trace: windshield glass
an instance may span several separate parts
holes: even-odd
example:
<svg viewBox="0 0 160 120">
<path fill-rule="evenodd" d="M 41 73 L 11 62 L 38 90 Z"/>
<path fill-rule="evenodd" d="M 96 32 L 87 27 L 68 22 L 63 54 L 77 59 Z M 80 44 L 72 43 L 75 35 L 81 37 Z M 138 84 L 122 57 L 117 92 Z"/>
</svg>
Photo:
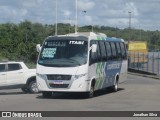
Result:
<svg viewBox="0 0 160 120">
<path fill-rule="evenodd" d="M 43 45 L 42 50 L 39 57 L 38 64 L 45 65 L 43 66 L 56 67 L 69 67 L 78 66 L 84 64 L 86 64 L 87 60 L 87 57 L 88 45 L 87 41 L 79 40 L 46 40 Z"/>
</svg>

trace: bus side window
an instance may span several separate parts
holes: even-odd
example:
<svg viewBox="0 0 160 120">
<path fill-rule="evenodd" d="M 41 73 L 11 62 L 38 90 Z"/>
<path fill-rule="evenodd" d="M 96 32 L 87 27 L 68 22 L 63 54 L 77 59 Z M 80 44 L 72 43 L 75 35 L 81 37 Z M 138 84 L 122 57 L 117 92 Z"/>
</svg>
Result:
<svg viewBox="0 0 160 120">
<path fill-rule="evenodd" d="M 116 42 L 117 54 L 117 58 L 120 60 L 122 57 L 121 50 L 119 42 Z"/>
<path fill-rule="evenodd" d="M 96 41 L 97 47 L 97 58 L 96 62 L 100 62 L 102 59 L 101 58 L 100 47 L 99 42 L 101 41 Z"/>
<path fill-rule="evenodd" d="M 101 55 L 101 59 L 102 61 L 106 61 L 107 59 L 107 57 L 105 45 L 105 41 L 99 41 L 100 49 Z"/>
<path fill-rule="evenodd" d="M 125 45 L 124 43 L 120 43 L 121 50 L 122 54 L 122 58 L 125 59 L 127 58 L 127 55 Z"/>
<path fill-rule="evenodd" d="M 106 49 L 107 55 L 107 59 L 110 60 L 112 59 L 112 55 L 110 43 L 109 42 L 105 42 Z"/>
<path fill-rule="evenodd" d="M 111 42 L 112 55 L 112 58 L 115 59 L 117 58 L 117 54 L 115 44 L 114 42 Z"/>
<path fill-rule="evenodd" d="M 126 60 L 127 58 L 127 49 L 125 43 L 123 43 L 125 54 L 124 58 L 125 57 Z"/>
<path fill-rule="evenodd" d="M 97 60 L 97 52 L 94 53 L 90 51 L 90 61 L 89 59 L 90 63 L 89 62 L 90 65 L 96 62 Z M 92 40 L 90 43 L 90 46 L 92 46 L 92 44 L 96 44 L 96 41 Z"/>
</svg>

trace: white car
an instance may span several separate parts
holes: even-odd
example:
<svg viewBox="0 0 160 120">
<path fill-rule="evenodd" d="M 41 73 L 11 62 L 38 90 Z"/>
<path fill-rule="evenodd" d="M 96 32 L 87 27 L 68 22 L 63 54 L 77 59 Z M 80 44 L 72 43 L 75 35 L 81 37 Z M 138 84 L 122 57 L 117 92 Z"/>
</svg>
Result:
<svg viewBox="0 0 160 120">
<path fill-rule="evenodd" d="M 0 89 L 8 89 L 21 88 L 23 92 L 37 93 L 38 91 L 36 81 L 36 69 L 28 69 L 28 67 L 22 62 L 0 62 Z"/>
</svg>

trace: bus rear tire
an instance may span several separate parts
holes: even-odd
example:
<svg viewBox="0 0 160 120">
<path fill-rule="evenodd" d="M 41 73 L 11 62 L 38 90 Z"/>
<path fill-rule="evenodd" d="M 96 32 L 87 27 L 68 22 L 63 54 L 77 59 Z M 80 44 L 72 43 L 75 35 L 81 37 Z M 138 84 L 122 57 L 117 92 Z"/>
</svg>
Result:
<svg viewBox="0 0 160 120">
<path fill-rule="evenodd" d="M 112 90 L 113 92 L 117 92 L 118 91 L 118 87 L 119 83 L 117 79 L 115 83 L 113 87 L 112 85 Z"/>
<path fill-rule="evenodd" d="M 51 98 L 52 94 L 52 92 L 45 92 L 47 91 L 43 92 L 42 93 L 43 98 Z"/>
</svg>

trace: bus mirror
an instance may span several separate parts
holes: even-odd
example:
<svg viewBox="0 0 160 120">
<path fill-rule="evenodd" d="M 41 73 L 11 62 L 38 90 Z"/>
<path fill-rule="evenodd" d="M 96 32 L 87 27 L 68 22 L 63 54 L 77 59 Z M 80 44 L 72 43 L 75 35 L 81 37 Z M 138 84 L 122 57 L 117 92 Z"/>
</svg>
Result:
<svg viewBox="0 0 160 120">
<path fill-rule="evenodd" d="M 40 52 L 41 51 L 41 47 L 40 44 L 37 44 L 36 46 L 37 52 Z"/>
<path fill-rule="evenodd" d="M 94 43 L 91 47 L 91 50 L 94 54 L 97 50 L 97 45 L 95 44 Z"/>
</svg>

